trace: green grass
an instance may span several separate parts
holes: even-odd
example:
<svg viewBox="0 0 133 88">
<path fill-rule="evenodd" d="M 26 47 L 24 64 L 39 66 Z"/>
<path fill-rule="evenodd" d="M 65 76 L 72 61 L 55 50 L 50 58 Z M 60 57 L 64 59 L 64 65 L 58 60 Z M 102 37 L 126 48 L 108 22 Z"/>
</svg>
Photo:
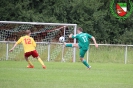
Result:
<svg viewBox="0 0 133 88">
<path fill-rule="evenodd" d="M 34 69 L 30 69 L 26 68 L 27 63 L 25 62 L 27 61 L 0 61 L 0 88 L 132 88 L 133 86 L 133 64 L 126 64 L 106 63 L 90 63 L 92 67 L 92 69 L 91 70 L 87 70 L 84 65 L 80 62 L 80 63 L 72 63 L 50 62 L 45 62 L 47 68 L 46 70 L 42 69 L 42 68 L 39 62 L 35 61 L 33 63 L 35 67 Z"/>
</svg>

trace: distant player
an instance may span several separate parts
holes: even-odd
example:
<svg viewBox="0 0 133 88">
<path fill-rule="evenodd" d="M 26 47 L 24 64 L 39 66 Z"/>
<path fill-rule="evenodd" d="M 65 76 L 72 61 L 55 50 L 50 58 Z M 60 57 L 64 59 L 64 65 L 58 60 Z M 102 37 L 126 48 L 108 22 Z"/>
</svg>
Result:
<svg viewBox="0 0 133 88">
<path fill-rule="evenodd" d="M 69 38 L 76 38 L 78 42 L 77 44 L 65 44 L 66 47 L 78 47 L 80 50 L 80 59 L 85 66 L 89 69 L 91 68 L 91 67 L 84 58 L 85 54 L 89 48 L 89 43 L 90 45 L 89 39 L 92 39 L 94 43 L 96 48 L 98 48 L 98 45 L 94 37 L 87 33 L 83 33 L 82 31 L 84 30 L 80 27 L 77 29 L 77 33 L 79 33 L 75 35 L 71 34 L 70 33 Z"/>
<path fill-rule="evenodd" d="M 31 36 L 30 38 L 31 32 L 30 30 L 26 30 L 25 34 L 26 32 L 26 35 L 21 37 L 20 38 L 14 45 L 13 48 L 9 50 L 10 52 L 13 51 L 16 46 L 21 43 L 23 44 L 23 46 L 25 54 L 24 53 L 25 58 L 28 63 L 27 69 L 28 68 L 34 68 L 33 63 L 32 65 L 31 61 L 27 58 L 32 55 L 32 57 L 39 59 L 38 60 L 41 64 L 44 69 L 47 67 L 44 65 L 44 63 L 39 56 L 35 48 L 36 48 L 36 44 L 33 38 Z"/>
</svg>

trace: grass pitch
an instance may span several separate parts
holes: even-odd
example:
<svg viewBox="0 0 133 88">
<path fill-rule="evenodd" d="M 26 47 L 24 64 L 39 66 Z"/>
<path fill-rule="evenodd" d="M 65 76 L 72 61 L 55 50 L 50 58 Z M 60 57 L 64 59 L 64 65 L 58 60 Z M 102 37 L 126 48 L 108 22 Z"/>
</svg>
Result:
<svg viewBox="0 0 133 88">
<path fill-rule="evenodd" d="M 133 64 L 129 64 L 125 65 L 126 64 L 102 63 L 91 63 L 92 69 L 88 71 L 82 63 L 70 63 L 52 62 L 45 62 L 47 68 L 46 70 L 42 69 L 42 68 L 39 62 L 35 61 L 33 63 L 35 67 L 35 68 L 32 69 L 26 68 L 27 64 L 26 61 L 0 61 L 0 88 L 132 88 L 133 86 Z"/>
</svg>

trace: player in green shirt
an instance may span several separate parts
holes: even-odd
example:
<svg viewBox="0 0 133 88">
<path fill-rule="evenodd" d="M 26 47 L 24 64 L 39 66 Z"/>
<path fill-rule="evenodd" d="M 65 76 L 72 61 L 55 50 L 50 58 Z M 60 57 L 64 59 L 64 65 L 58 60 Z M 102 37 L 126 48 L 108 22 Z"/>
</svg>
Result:
<svg viewBox="0 0 133 88">
<path fill-rule="evenodd" d="M 80 50 L 80 59 L 85 66 L 89 69 L 91 68 L 91 67 L 84 58 L 85 54 L 89 48 L 90 41 L 88 40 L 91 39 L 92 39 L 94 43 L 96 48 L 98 48 L 98 45 L 94 37 L 87 33 L 83 33 L 82 31 L 84 30 L 80 27 L 77 29 L 77 33 L 79 33 L 75 35 L 71 34 L 70 33 L 69 38 L 74 38 L 72 39 L 76 38 L 78 42 L 77 44 L 65 44 L 66 47 L 78 47 Z"/>
</svg>

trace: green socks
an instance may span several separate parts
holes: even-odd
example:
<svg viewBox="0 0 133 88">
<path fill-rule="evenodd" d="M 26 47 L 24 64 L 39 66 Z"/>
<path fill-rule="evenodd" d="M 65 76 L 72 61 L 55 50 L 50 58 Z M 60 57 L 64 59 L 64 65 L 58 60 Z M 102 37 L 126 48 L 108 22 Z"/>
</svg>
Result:
<svg viewBox="0 0 133 88">
<path fill-rule="evenodd" d="M 71 44 L 66 44 L 66 47 L 73 47 L 73 45 Z"/>
<path fill-rule="evenodd" d="M 82 62 L 85 66 L 89 68 L 89 64 L 85 61 L 87 60 L 83 60 Z"/>
</svg>

